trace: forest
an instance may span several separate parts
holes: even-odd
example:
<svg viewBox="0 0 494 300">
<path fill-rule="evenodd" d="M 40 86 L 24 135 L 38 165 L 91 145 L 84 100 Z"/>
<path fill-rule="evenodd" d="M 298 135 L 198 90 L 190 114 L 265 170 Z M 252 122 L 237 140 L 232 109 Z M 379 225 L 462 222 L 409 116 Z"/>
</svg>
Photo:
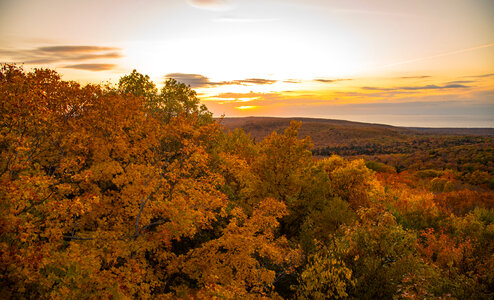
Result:
<svg viewBox="0 0 494 300">
<path fill-rule="evenodd" d="M 484 136 L 422 135 L 393 135 L 375 140 L 358 137 L 353 141 L 315 147 L 310 137 L 298 135 L 304 123 L 293 121 L 282 131 L 276 130 L 259 140 L 240 128 L 227 130 L 220 120 L 215 120 L 190 87 L 173 79 L 168 79 L 160 90 L 147 76 L 134 71 L 122 77 L 117 84 L 82 85 L 76 82 L 63 80 L 57 72 L 47 69 L 28 71 L 16 65 L 1 65 L 0 77 L 0 298 L 5 299 L 128 299 L 448 299 L 488 299 L 494 297 L 494 228 L 493 138 Z"/>
</svg>

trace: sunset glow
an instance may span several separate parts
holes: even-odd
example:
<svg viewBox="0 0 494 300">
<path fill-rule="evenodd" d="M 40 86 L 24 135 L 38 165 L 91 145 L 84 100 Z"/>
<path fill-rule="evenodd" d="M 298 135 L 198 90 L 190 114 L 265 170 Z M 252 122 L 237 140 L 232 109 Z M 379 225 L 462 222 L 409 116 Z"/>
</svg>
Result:
<svg viewBox="0 0 494 300">
<path fill-rule="evenodd" d="M 237 108 L 235 109 L 244 110 L 248 110 L 257 108 L 259 106 L 239 106 L 234 108 Z"/>
<path fill-rule="evenodd" d="M 7 0 L 0 3 L 0 61 L 24 63 L 26 67 L 46 67 L 56 69 L 66 79 L 85 83 L 114 82 L 133 69 L 148 75 L 160 86 L 166 78 L 171 77 L 190 85 L 215 115 L 238 116 L 256 115 L 271 116 L 302 116 L 346 119 L 412 126 L 459 126 L 494 127 L 494 5 L 490 0 L 468 1 L 464 0 L 412 1 L 323 1 L 319 0 L 297 1 L 186 0 L 137 2 L 112 0 L 98 2 Z"/>
</svg>

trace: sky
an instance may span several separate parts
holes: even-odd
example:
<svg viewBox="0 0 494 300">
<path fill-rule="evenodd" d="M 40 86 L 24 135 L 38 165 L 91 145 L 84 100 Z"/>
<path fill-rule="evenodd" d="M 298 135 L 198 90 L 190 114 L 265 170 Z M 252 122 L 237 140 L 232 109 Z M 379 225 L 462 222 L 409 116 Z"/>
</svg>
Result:
<svg viewBox="0 0 494 300">
<path fill-rule="evenodd" d="M 135 69 L 149 76 L 159 87 L 169 77 L 190 85 L 215 116 L 264 116 L 329 118 L 404 126 L 437 127 L 494 127 L 494 0 L 348 0 L 344 1 L 322 0 L 70 0 L 0 0 L 0 62 L 24 64 L 25 69 L 39 67 L 55 69 L 66 80 L 76 80 L 83 83 L 117 82 L 119 78 Z"/>
</svg>

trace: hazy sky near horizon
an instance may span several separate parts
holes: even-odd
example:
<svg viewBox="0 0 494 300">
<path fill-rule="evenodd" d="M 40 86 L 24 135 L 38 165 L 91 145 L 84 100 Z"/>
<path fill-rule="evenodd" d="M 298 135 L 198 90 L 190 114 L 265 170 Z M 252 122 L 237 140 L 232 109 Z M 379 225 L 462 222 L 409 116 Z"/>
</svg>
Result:
<svg viewBox="0 0 494 300">
<path fill-rule="evenodd" d="M 494 0 L 418 0 L 410 1 L 388 0 L 359 1 L 302 0 L 86 0 L 0 0 L 0 62 L 24 63 L 26 67 L 47 67 L 56 69 L 65 79 L 89 82 L 115 81 L 133 69 L 148 75 L 159 85 L 169 76 L 191 85 L 215 115 L 236 116 L 298 116 L 331 118 L 409 126 L 452 127 L 494 127 Z"/>
</svg>

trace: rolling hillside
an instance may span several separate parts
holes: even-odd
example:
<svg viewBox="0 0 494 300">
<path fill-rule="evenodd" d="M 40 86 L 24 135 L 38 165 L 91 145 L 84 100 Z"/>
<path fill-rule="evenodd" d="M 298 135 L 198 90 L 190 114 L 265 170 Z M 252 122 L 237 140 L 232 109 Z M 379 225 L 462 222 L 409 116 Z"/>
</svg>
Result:
<svg viewBox="0 0 494 300">
<path fill-rule="evenodd" d="M 410 128 L 336 120 L 303 118 L 293 118 L 303 123 L 299 131 L 299 138 L 310 136 L 313 146 L 312 152 L 317 157 L 323 157 L 335 154 L 349 158 L 363 158 L 367 161 L 373 161 L 386 164 L 399 172 L 406 170 L 449 170 L 455 173 L 456 177 L 467 183 L 475 185 L 482 185 L 494 189 L 494 128 Z M 282 133 L 292 119 L 286 118 L 254 117 L 245 118 L 226 118 L 220 121 L 228 131 L 239 127 L 249 134 L 257 143 L 274 131 Z"/>
<path fill-rule="evenodd" d="M 469 136 L 483 137 L 494 136 L 494 128 L 414 128 L 398 127 L 387 125 L 356 122 L 340 120 L 308 118 L 286 118 L 264 117 L 247 117 L 243 118 L 223 118 L 221 122 L 227 130 L 232 130 L 236 128 L 240 128 L 249 133 L 258 142 L 274 131 L 281 132 L 288 126 L 291 120 L 302 121 L 302 126 L 299 133 L 300 137 L 310 136 L 315 148 L 341 146 L 351 144 L 361 144 L 371 142 L 404 142 L 410 140 L 411 137 L 440 136 Z"/>
</svg>

